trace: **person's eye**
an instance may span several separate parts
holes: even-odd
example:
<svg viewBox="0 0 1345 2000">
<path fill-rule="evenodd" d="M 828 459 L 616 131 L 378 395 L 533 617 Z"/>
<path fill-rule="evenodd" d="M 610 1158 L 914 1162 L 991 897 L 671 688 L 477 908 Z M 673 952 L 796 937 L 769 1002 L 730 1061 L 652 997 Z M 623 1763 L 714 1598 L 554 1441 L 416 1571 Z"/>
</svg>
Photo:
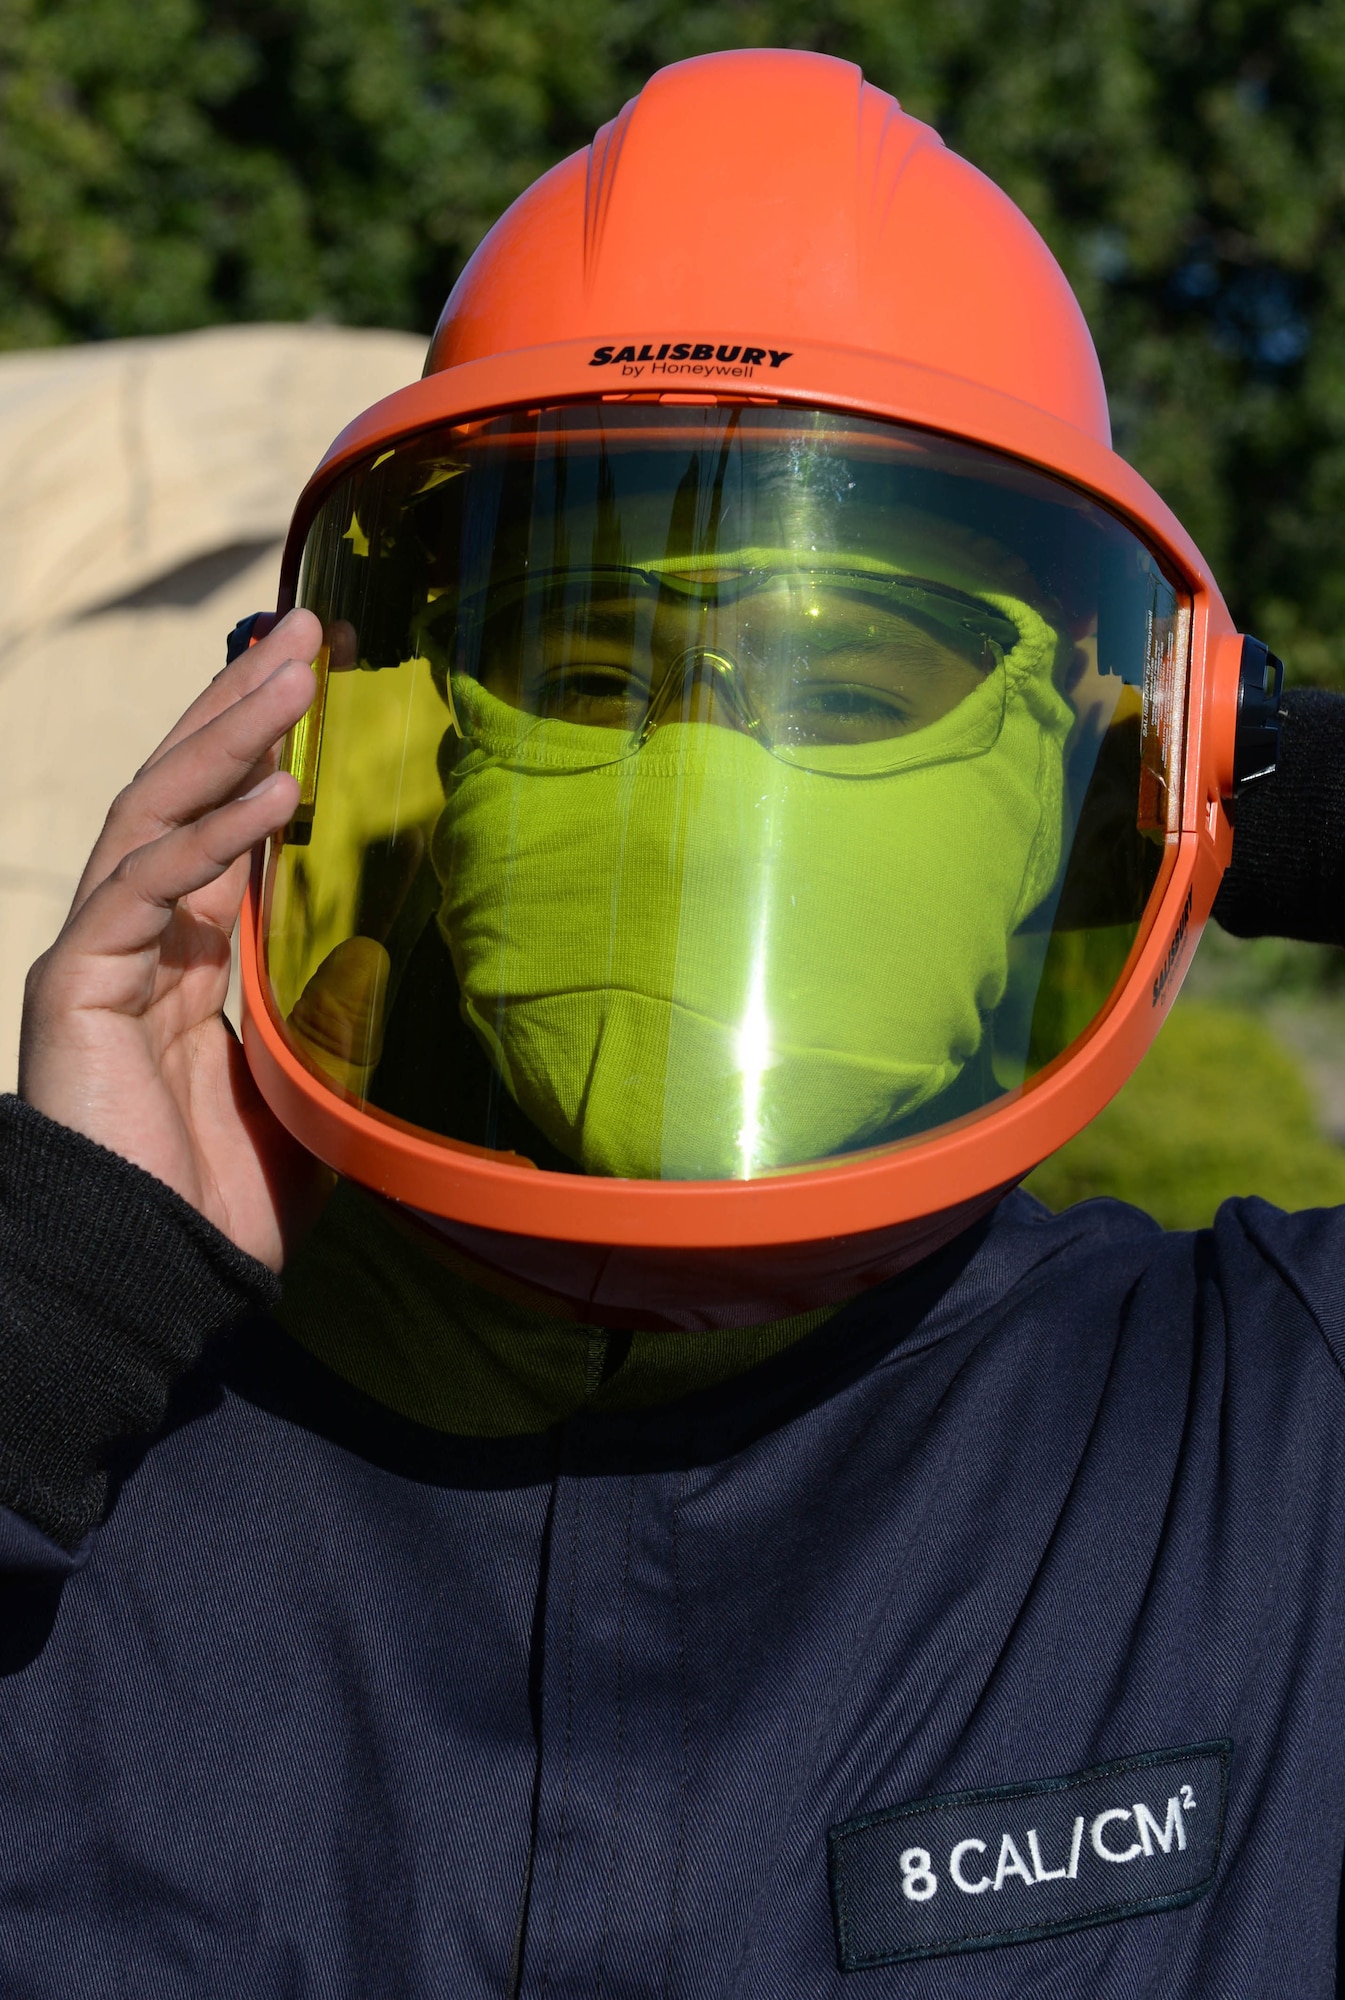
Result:
<svg viewBox="0 0 1345 2000">
<path fill-rule="evenodd" d="M 811 715 L 841 719 L 877 718 L 899 722 L 909 719 L 910 705 L 889 691 L 861 684 L 834 682 L 811 688 L 798 697 L 792 706 Z"/>
<path fill-rule="evenodd" d="M 617 711 L 623 716 L 628 710 L 642 707 L 648 700 L 648 685 L 629 668 L 609 661 L 576 659 L 549 665 L 535 685 L 532 705 L 540 714 L 598 721 Z"/>
<path fill-rule="evenodd" d="M 631 667 L 601 660 L 574 659 L 550 666 L 544 675 L 544 685 L 583 693 L 593 697 L 613 697 L 628 698 L 634 693 L 644 691 L 645 683 Z"/>
<path fill-rule="evenodd" d="M 788 733 L 797 739 L 843 742 L 866 741 L 903 733 L 912 723 L 912 707 L 891 691 L 859 682 L 826 682 L 799 691 L 789 705 L 786 721 Z"/>
</svg>

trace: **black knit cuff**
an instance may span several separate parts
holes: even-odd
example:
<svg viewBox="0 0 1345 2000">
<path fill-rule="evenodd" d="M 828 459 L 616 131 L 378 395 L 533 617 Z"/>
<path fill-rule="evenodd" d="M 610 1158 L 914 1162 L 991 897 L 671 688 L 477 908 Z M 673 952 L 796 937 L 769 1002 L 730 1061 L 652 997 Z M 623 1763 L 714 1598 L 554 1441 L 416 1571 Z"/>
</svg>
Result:
<svg viewBox="0 0 1345 2000">
<path fill-rule="evenodd" d="M 196 1360 L 209 1337 L 249 1311 L 271 1308 L 279 1298 L 279 1279 L 244 1253 L 169 1188 L 127 1161 L 7 1095 L 0 1097 L 0 1499 L 64 1547 L 73 1549 L 102 1516 L 109 1462 L 116 1448 L 152 1434 L 163 1419 L 172 1385 Z"/>
<path fill-rule="evenodd" d="M 1286 694 L 1278 765 L 1274 774 L 1253 784 L 1236 800 L 1233 855 L 1212 910 L 1223 929 L 1238 937 L 1272 936 L 1314 943 L 1345 944 L 1345 694 L 1297 688 Z"/>
</svg>

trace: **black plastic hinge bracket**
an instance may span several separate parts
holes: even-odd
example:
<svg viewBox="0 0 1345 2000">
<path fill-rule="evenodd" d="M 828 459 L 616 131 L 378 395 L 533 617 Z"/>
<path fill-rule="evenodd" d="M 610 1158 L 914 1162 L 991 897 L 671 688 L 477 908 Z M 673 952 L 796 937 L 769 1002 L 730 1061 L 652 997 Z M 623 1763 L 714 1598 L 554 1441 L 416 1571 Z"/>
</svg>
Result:
<svg viewBox="0 0 1345 2000">
<path fill-rule="evenodd" d="M 1279 757 L 1281 724 L 1284 718 L 1283 701 L 1284 670 L 1282 661 L 1268 649 L 1265 643 L 1249 635 L 1243 638 L 1234 751 L 1233 792 L 1234 799 L 1250 785 L 1274 773 Z"/>
<path fill-rule="evenodd" d="M 228 634 L 226 642 L 226 665 L 238 658 L 249 648 L 255 635 L 259 639 L 265 636 L 275 621 L 274 614 L 256 612 L 241 619 Z M 262 624 L 262 629 L 257 631 L 258 624 Z"/>
</svg>

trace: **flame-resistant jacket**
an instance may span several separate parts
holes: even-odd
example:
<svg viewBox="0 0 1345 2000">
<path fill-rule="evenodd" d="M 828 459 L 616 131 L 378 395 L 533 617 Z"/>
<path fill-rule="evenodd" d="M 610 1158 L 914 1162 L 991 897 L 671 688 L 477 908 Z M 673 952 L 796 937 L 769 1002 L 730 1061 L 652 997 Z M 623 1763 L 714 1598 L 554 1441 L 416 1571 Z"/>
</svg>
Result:
<svg viewBox="0 0 1345 2000">
<path fill-rule="evenodd" d="M 1333 1995 L 1345 1820 L 1345 1217 L 1231 1202 L 1209 1232 L 1170 1235 L 1121 1205 L 1090 1202 L 1057 1218 L 1016 1195 L 980 1231 L 735 1380 L 636 1415 L 584 1415 L 521 1439 L 456 1439 L 391 1415 L 328 1373 L 266 1317 L 266 1279 L 155 1182 L 10 1102 L 0 1122 L 0 1473 L 12 1507 L 0 1520 L 0 1983 L 5 2000 L 446 2000 L 1004 2000 L 1180 2000 Z M 73 1452 L 103 1522 L 88 1533 L 57 1488 Z"/>
</svg>

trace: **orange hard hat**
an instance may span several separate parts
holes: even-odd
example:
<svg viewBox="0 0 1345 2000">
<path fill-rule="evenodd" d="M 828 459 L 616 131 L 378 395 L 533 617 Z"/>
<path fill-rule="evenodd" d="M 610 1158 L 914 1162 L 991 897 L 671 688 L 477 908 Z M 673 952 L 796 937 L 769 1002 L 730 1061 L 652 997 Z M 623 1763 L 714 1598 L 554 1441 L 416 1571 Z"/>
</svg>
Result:
<svg viewBox="0 0 1345 2000">
<path fill-rule="evenodd" d="M 245 1051 L 266 1100 L 309 1150 L 408 1213 L 465 1269 L 588 1322 L 670 1328 L 752 1323 L 844 1299 L 945 1243 L 1093 1116 L 1132 1071 L 1162 1022 L 1228 863 L 1234 788 L 1274 761 L 1278 662 L 1237 633 L 1200 553 L 1158 496 L 1111 449 L 1104 386 L 1085 320 L 1051 252 L 1010 199 L 845 61 L 759 49 L 701 57 L 663 69 L 598 137 L 516 200 L 466 265 L 433 337 L 424 378 L 363 413 L 336 440 L 299 501 L 285 554 L 279 608 L 310 604 L 325 624 L 317 701 L 286 750 L 303 792 L 294 823 L 258 862 L 241 930 Z M 366 996 L 359 1047 L 321 1036 L 343 983 Z"/>
</svg>

